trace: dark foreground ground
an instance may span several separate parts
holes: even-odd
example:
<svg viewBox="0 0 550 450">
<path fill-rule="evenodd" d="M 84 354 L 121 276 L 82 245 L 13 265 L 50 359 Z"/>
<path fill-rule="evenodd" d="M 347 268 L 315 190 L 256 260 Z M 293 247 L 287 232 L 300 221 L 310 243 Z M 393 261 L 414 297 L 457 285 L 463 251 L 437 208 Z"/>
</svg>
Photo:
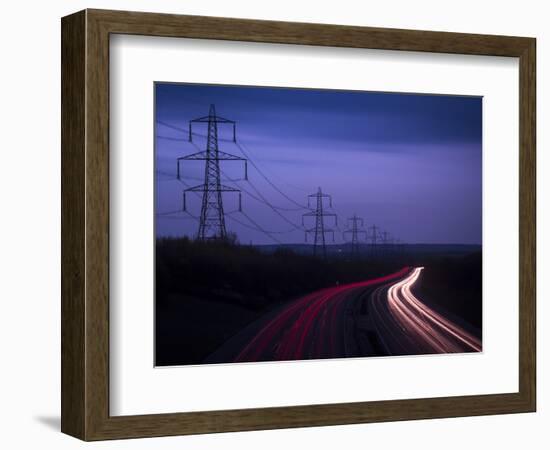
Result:
<svg viewBox="0 0 550 450">
<path fill-rule="evenodd" d="M 225 356 L 228 341 L 235 348 L 246 344 L 247 334 L 252 334 L 265 322 L 292 304 L 295 300 L 324 288 L 332 288 L 384 276 L 398 271 L 405 266 L 425 266 L 422 274 L 414 288 L 415 293 L 433 307 L 449 315 L 480 337 L 481 323 L 481 251 L 472 253 L 472 247 L 438 247 L 432 251 L 426 246 L 382 252 L 374 257 L 365 249 L 358 259 L 351 259 L 345 248 L 333 252 L 326 261 L 289 248 L 270 250 L 224 244 L 207 244 L 181 239 L 164 239 L 157 242 L 156 263 L 156 365 L 178 365 L 233 361 L 232 356 Z M 355 345 L 353 356 L 384 354 L 384 350 L 367 346 L 365 351 Z M 342 326 L 334 326 L 327 333 L 341 333 Z M 322 327 L 316 324 L 315 333 L 322 333 Z M 336 357 L 325 351 L 324 357 Z"/>
</svg>

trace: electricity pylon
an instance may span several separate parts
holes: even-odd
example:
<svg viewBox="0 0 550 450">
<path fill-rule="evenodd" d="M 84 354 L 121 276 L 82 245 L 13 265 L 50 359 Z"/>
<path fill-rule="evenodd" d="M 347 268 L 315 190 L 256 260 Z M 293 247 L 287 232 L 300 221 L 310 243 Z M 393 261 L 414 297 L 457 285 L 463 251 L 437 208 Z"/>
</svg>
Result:
<svg viewBox="0 0 550 450">
<path fill-rule="evenodd" d="M 305 229 L 305 240 L 307 240 L 308 233 L 313 233 L 314 237 L 313 252 L 315 256 L 319 252 L 318 247 L 321 250 L 323 257 L 326 257 L 325 233 L 332 233 L 332 238 L 334 243 L 334 230 L 325 228 L 324 217 L 335 217 L 335 226 L 338 226 L 337 214 L 333 213 L 328 213 L 324 212 L 323 198 L 329 198 L 329 207 L 332 208 L 332 196 L 323 193 L 319 186 L 317 193 L 308 195 L 308 209 L 310 206 L 310 202 L 311 198 L 315 198 L 316 202 L 316 209 L 302 215 L 302 225 L 304 225 L 304 217 L 309 217 L 307 216 L 315 217 L 315 228 Z"/>
<path fill-rule="evenodd" d="M 343 231 L 343 237 L 346 241 L 346 236 L 351 232 L 351 242 L 350 240 L 351 248 L 351 253 L 352 257 L 357 257 L 359 253 L 359 235 L 363 233 L 367 236 L 367 231 L 363 229 L 364 223 L 363 218 L 357 217 L 355 213 L 352 218 L 348 218 L 348 229 Z"/>
<path fill-rule="evenodd" d="M 215 106 L 211 104 L 208 116 L 198 118 L 189 121 L 189 142 L 193 141 L 192 124 L 205 123 L 208 127 L 205 150 L 182 157 L 177 159 L 177 178 L 180 179 L 180 161 L 196 160 L 205 161 L 204 183 L 183 190 L 183 208 L 186 212 L 186 192 L 202 192 L 202 201 L 197 240 L 225 240 L 227 235 L 225 221 L 222 192 L 234 192 L 239 193 L 239 211 L 241 207 L 241 190 L 221 184 L 220 167 L 220 161 L 244 161 L 245 179 L 247 178 L 247 160 L 243 158 L 219 150 L 218 139 L 218 124 L 229 124 L 233 126 L 233 142 L 236 142 L 236 126 L 235 122 L 216 115 Z"/>
<path fill-rule="evenodd" d="M 371 246 L 371 252 L 374 256 L 377 252 L 378 237 L 378 233 L 379 227 L 373 224 L 372 226 L 368 227 L 367 234 L 367 243 L 370 238 Z M 370 235 L 369 235 L 368 231 L 371 231 Z"/>
</svg>

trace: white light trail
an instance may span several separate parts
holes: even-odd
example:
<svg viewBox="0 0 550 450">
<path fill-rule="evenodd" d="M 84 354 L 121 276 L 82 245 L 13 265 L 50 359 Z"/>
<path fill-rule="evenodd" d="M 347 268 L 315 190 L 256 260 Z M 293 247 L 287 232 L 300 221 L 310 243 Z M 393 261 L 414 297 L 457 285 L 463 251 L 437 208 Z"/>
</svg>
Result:
<svg viewBox="0 0 550 450">
<path fill-rule="evenodd" d="M 438 353 L 454 353 L 464 351 L 463 344 L 468 348 L 479 353 L 482 348 L 480 340 L 469 333 L 461 327 L 450 321 L 420 301 L 411 293 L 411 288 L 419 277 L 423 267 L 416 267 L 408 277 L 396 283 L 389 288 L 387 296 L 390 312 L 407 332 L 423 340 Z"/>
</svg>

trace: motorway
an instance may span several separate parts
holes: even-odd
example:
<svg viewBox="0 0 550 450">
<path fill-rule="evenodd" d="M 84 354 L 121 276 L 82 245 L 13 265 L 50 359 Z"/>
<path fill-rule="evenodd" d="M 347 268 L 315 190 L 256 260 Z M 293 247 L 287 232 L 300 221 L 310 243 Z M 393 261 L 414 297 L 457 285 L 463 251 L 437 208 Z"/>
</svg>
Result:
<svg viewBox="0 0 550 450">
<path fill-rule="evenodd" d="M 387 354 L 403 355 L 408 354 L 447 353 L 478 352 L 482 350 L 481 341 L 463 328 L 445 317 L 421 301 L 412 293 L 411 289 L 420 276 L 423 268 L 417 266 L 407 276 L 395 283 L 377 288 L 371 296 L 371 309 L 373 317 L 372 322 Z"/>
<path fill-rule="evenodd" d="M 323 289 L 302 297 L 258 322 L 231 341 L 205 362 L 239 362 L 272 361 L 351 357 L 473 352 L 481 351 L 481 341 L 460 326 L 419 300 L 412 292 L 412 288 L 421 275 L 423 267 L 407 268 L 383 277 Z"/>
</svg>

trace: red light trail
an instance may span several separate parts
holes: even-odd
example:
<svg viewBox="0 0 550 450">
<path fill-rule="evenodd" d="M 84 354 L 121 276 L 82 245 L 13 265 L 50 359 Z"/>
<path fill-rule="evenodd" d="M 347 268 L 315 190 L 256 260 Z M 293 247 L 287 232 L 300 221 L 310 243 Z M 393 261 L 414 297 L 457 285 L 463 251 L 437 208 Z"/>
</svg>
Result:
<svg viewBox="0 0 550 450">
<path fill-rule="evenodd" d="M 236 362 L 272 361 L 347 357 L 358 356 L 348 341 L 353 340 L 354 315 L 352 306 L 358 302 L 366 302 L 368 323 L 372 332 L 369 339 L 377 339 L 383 355 L 407 355 L 437 353 L 480 352 L 482 347 L 479 339 L 420 300 L 412 292 L 412 287 L 419 280 L 423 267 L 407 268 L 386 276 L 364 281 L 322 289 L 300 298 L 271 317 L 247 342 L 234 359 Z"/>
<path fill-rule="evenodd" d="M 255 336 L 236 358 L 236 362 L 266 360 L 266 354 L 271 355 L 268 360 L 281 360 L 304 359 L 331 357 L 339 352 L 335 338 L 338 334 L 338 322 L 337 317 L 341 310 L 342 304 L 354 291 L 385 283 L 404 276 L 408 273 L 409 269 L 405 268 L 393 274 L 370 280 L 323 289 L 300 298 L 282 311 L 264 327 Z"/>
</svg>

